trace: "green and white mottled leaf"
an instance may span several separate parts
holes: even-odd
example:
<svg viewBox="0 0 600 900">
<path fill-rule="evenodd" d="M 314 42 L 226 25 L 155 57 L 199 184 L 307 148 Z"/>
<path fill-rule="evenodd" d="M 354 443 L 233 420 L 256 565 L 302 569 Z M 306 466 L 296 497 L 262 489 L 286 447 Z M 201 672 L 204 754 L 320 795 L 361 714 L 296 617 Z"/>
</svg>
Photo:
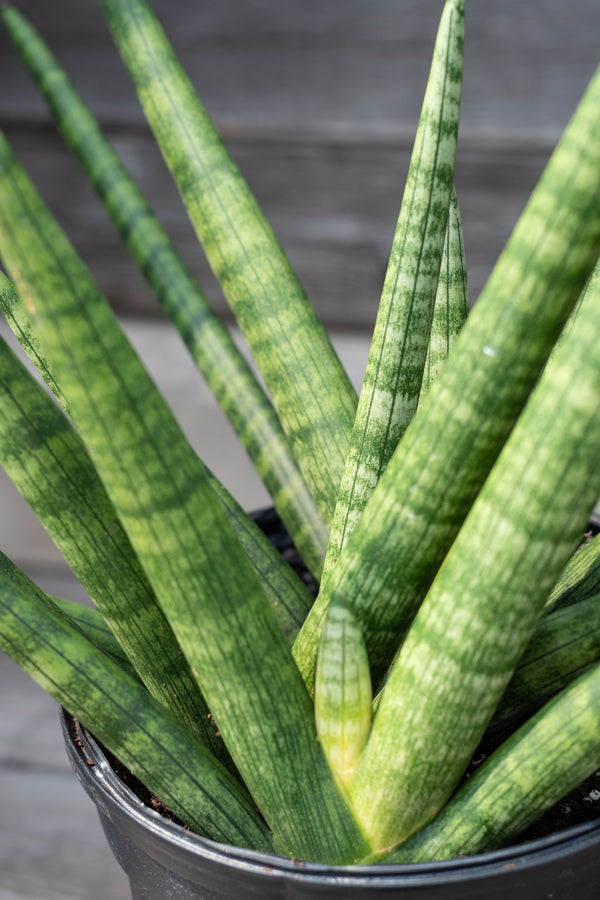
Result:
<svg viewBox="0 0 600 900">
<path fill-rule="evenodd" d="M 212 839 L 264 851 L 277 852 L 277 847 L 249 796 L 236 780 L 180 722 L 153 699 L 145 688 L 87 640 L 48 599 L 42 600 L 37 593 L 17 584 L 3 570 L 0 574 L 0 647 L 50 694 L 73 714 L 170 808 L 196 831 Z"/>
<path fill-rule="evenodd" d="M 386 681 L 371 733 L 356 770 L 351 795 L 354 808 L 375 849 L 383 851 L 399 844 L 437 815 L 456 788 L 531 637 L 552 584 L 576 548 L 600 492 L 600 358 L 596 351 L 600 337 L 600 290 L 582 308 L 570 334 L 549 363 L 483 487 L 414 620 Z"/>
<path fill-rule="evenodd" d="M 417 407 L 428 346 L 446 230 L 456 151 L 462 75 L 464 28 L 464 0 L 446 0 L 435 45 L 432 64 L 376 322 L 350 446 L 343 473 L 330 535 L 323 575 L 324 582 L 339 556 Z"/>
<path fill-rule="evenodd" d="M 499 736 L 505 736 L 547 700 L 565 687 L 583 672 L 600 661 L 600 593 L 541 618 L 500 701 L 484 737 L 485 748 L 499 744 Z"/>
<path fill-rule="evenodd" d="M 222 752 L 222 741 L 216 739 L 207 719 L 207 708 L 154 593 L 85 450 L 82 440 L 48 395 L 17 358 L 4 341 L 0 338 L 0 463 L 49 533 L 81 583 L 98 606 L 151 694 L 183 720 L 194 734 L 206 740 L 215 752 Z M 4 297 L 14 297 L 16 291 L 0 273 L 0 289 Z"/>
<path fill-rule="evenodd" d="M 127 630 L 135 626 L 135 615 L 130 621 L 128 604 L 145 609 L 137 589 L 130 581 L 134 571 L 144 581 L 143 594 L 151 590 L 132 549 L 119 524 L 113 507 L 87 456 L 82 440 L 6 346 L 0 345 L 0 364 L 3 375 L 5 414 L 0 429 L 7 437 L 0 447 L 0 460 L 13 481 L 32 508 L 94 600 L 100 604 L 114 627 L 114 617 Z M 311 605 L 312 598 L 304 585 L 254 523 L 214 476 L 205 469 L 209 481 L 257 574 L 288 641 L 293 641 Z M 21 344 L 60 401 L 65 402 L 56 380 L 54 370 L 32 333 L 32 320 L 25 301 L 0 272 L 0 308 Z M 22 465 L 22 448 L 34 442 L 38 468 Z M 140 651 L 147 654 L 147 633 L 157 640 L 160 631 L 149 627 L 139 629 Z M 106 575 L 118 564 L 112 561 L 114 553 L 121 554 L 124 571 L 117 570 L 114 579 Z M 125 610 L 115 614 L 113 599 L 125 603 Z M 172 660 L 178 651 L 172 648 L 166 654 Z M 172 694 L 186 696 L 181 687 Z M 126 637 L 127 651 L 135 655 Z M 108 607 L 101 604 L 105 597 Z"/>
<path fill-rule="evenodd" d="M 298 637 L 293 653 L 309 686 L 312 680 L 322 619 L 332 591 L 340 591 L 361 622 L 375 682 L 382 677 L 541 372 L 563 324 L 569 316 L 600 253 L 600 70 L 592 81 L 547 166 L 441 372 L 416 413 Z"/>
<path fill-rule="evenodd" d="M 146 0 L 101 0 L 113 36 L 132 77 L 149 122 L 176 183 L 208 259 L 250 347 L 307 484 L 326 524 L 330 524 L 356 409 L 356 394 L 288 261 L 245 182 L 223 144 Z"/>
<path fill-rule="evenodd" d="M 2 11 L 4 24 L 46 100 L 64 137 L 76 154 L 138 265 L 149 282 L 164 310 L 178 329 L 190 352 L 261 476 L 285 525 L 307 565 L 317 576 L 321 571 L 327 540 L 327 531 L 298 470 L 276 415 L 262 388 L 223 324 L 186 268 L 162 227 L 64 72 L 35 30 L 17 10 L 6 6 Z"/>
<path fill-rule="evenodd" d="M 448 222 L 432 321 L 430 338 L 421 387 L 420 400 L 425 396 L 434 380 L 437 376 L 466 320 L 469 310 L 467 275 L 461 220 L 457 197 L 454 188 L 451 193 Z"/>
<path fill-rule="evenodd" d="M 386 858 L 385 862 L 415 862 L 482 853 L 508 843 L 586 778 L 600 767 L 600 666 L 596 666 L 563 691 L 511 737 L 476 771 L 434 821 Z"/>
<path fill-rule="evenodd" d="M 64 394 L 74 422 L 211 711 L 239 773 L 277 839 L 287 854 L 326 863 L 353 862 L 370 849 L 333 777 L 316 737 L 313 707 L 276 617 L 216 494 L 207 473 L 119 327 L 112 311 L 4 142 L 0 146 L 0 250 L 11 272 L 17 272 L 30 300 L 32 326 Z"/>
<path fill-rule="evenodd" d="M 359 624 L 352 612 L 342 599 L 334 597 L 329 607 L 320 641 L 315 683 L 315 717 L 318 736 L 332 770 L 343 785 L 351 779 L 359 753 L 365 742 L 371 724 L 372 691 L 369 664 Z"/>
</svg>

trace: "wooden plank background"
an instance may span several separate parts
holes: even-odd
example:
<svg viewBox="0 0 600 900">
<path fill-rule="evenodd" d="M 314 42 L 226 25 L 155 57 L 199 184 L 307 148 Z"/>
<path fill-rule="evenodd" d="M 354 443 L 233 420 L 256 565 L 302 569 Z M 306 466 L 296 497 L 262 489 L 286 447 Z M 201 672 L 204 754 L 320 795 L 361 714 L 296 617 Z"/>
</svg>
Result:
<svg viewBox="0 0 600 900">
<path fill-rule="evenodd" d="M 442 0 L 154 0 L 154 5 L 197 88 L 267 214 L 322 317 L 330 327 L 371 330 L 403 187 Z M 463 216 L 472 300 L 476 297 L 553 146 L 600 58 L 600 5 L 597 0 L 505 0 L 468 0 L 464 92 L 456 179 Z M 95 0 L 16 0 L 16 4 L 41 30 L 108 133 L 211 299 L 224 311 L 224 306 L 148 131 Z M 0 125 L 84 256 L 116 309 L 131 314 L 158 315 L 154 300 L 128 258 L 76 164 L 55 133 L 43 105 L 3 32 L 0 36 Z"/>
</svg>

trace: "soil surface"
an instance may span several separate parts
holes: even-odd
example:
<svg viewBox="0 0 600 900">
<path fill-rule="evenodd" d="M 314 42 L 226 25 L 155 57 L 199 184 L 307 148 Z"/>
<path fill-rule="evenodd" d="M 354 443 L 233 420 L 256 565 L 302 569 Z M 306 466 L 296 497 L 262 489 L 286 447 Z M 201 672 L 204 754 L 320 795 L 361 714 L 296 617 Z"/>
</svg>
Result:
<svg viewBox="0 0 600 900">
<path fill-rule="evenodd" d="M 553 807 L 536 822 L 522 833 L 513 843 L 521 843 L 543 837 L 552 834 L 569 827 L 592 821 L 600 817 L 600 770 L 591 776 Z"/>
<path fill-rule="evenodd" d="M 600 817 L 600 771 L 594 773 L 548 811 L 538 820 L 509 844 L 514 845 L 538 839 L 576 825 L 587 823 Z M 144 804 L 153 808 L 167 819 L 187 828 L 183 823 L 113 756 L 103 748 L 115 772 L 122 780 Z M 479 764 L 483 761 L 478 759 Z"/>
</svg>

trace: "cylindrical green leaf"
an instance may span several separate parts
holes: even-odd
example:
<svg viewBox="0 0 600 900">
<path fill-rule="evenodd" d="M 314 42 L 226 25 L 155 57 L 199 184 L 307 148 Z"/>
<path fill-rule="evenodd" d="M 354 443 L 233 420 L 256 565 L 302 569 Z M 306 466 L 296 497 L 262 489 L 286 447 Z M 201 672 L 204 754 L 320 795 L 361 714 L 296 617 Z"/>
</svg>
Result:
<svg viewBox="0 0 600 900">
<path fill-rule="evenodd" d="M 222 741 L 216 737 L 207 717 L 208 710 L 172 631 L 87 453 L 81 438 L 43 388 L 25 368 L 5 342 L 0 340 L 0 463 L 48 532 L 81 583 L 102 612 L 144 683 L 153 696 L 185 722 L 192 732 L 205 739 L 215 752 L 222 752 Z M 0 294 L 7 303 L 16 299 L 16 291 L 0 272 Z M 44 372 L 50 371 L 48 365 L 41 365 Z M 36 361 L 45 359 L 37 353 Z"/>
<path fill-rule="evenodd" d="M 142 615 L 145 605 L 142 598 L 152 592 L 130 545 L 120 526 L 114 509 L 87 455 L 81 438 L 7 346 L 0 344 L 0 380 L 4 416 L 0 424 L 0 459 L 5 469 L 53 539 L 90 595 L 113 624 L 124 629 L 123 639 L 132 657 L 136 655 L 126 634 L 136 627 L 136 616 L 130 616 L 130 604 Z M 260 530 L 214 476 L 205 468 L 206 476 L 256 573 L 289 642 L 293 641 L 311 605 L 312 598 L 304 585 Z M 32 331 L 32 319 L 22 298 L 4 275 L 0 272 L 0 307 L 17 338 L 63 406 L 68 410 L 68 405 L 57 382 L 53 368 Z M 169 663 L 155 659 L 150 652 L 150 670 L 169 671 L 177 656 L 178 648 L 165 649 Z M 147 623 L 138 630 L 142 654 L 148 652 L 147 634 L 155 634 L 155 642 L 160 645 L 159 633 Z M 159 692 L 170 691 L 169 696 L 185 698 L 190 689 L 168 687 L 169 680 L 158 674 Z M 22 465 L 22 447 L 32 444 L 36 449 L 36 464 Z M 5 230 L 4 253 L 8 251 L 9 231 Z M 192 710 L 191 722 L 203 719 Z"/>
<path fill-rule="evenodd" d="M 243 178 L 223 144 L 146 0 L 101 0 L 110 29 L 132 77 L 149 122 L 181 194 L 202 245 L 252 351 L 303 475 L 327 524 L 331 520 L 356 409 L 356 394 L 288 261 Z"/>
<path fill-rule="evenodd" d="M 448 211 L 455 161 L 462 77 L 464 26 L 464 0 L 447 0 L 441 20 L 435 45 L 433 59 L 377 318 L 349 450 L 345 465 L 332 524 L 322 580 L 328 577 L 417 407 L 427 352 L 448 217 Z"/>
<path fill-rule="evenodd" d="M 63 135 L 76 154 L 138 265 L 154 290 L 161 305 L 179 331 L 187 347 L 262 478 L 284 523 L 307 565 L 317 576 L 320 572 L 326 548 L 327 532 L 298 470 L 276 415 L 262 388 L 223 324 L 186 268 L 162 227 L 64 72 L 38 34 L 17 10 L 5 6 L 2 13 L 4 24 L 48 103 Z"/>
<path fill-rule="evenodd" d="M 138 677 L 136 672 L 127 656 L 109 628 L 105 620 L 97 609 L 72 600 L 52 596 L 52 600 L 58 609 L 67 615 L 76 627 L 81 631 L 91 644 L 110 657 L 134 677 Z"/>
<path fill-rule="evenodd" d="M 240 774 L 267 822 L 288 854 L 325 863 L 352 862 L 368 853 L 368 845 L 333 777 L 316 737 L 313 708 L 281 628 L 213 487 L 208 472 L 191 447 L 84 266 L 5 145 L 0 144 L 0 246 L 30 301 L 32 325 L 69 406 L 71 416 L 197 681 Z"/>
<path fill-rule="evenodd" d="M 315 685 L 315 717 L 318 736 L 332 770 L 343 785 L 351 778 L 359 754 L 365 742 L 371 722 L 372 692 L 369 664 L 359 624 L 349 607 L 340 598 L 334 597 L 329 607 L 320 642 Z"/>
<path fill-rule="evenodd" d="M 596 351 L 600 337 L 600 290 L 587 299 L 570 334 L 551 360 L 471 510 L 410 629 L 384 687 L 369 740 L 361 756 L 350 792 L 356 812 L 376 848 L 383 850 L 403 841 L 437 814 L 456 787 L 473 754 L 527 644 L 552 584 L 578 543 L 600 491 L 600 357 Z"/>
<path fill-rule="evenodd" d="M 449 214 L 439 279 L 433 315 L 431 333 L 421 388 L 420 400 L 425 396 L 441 369 L 451 349 L 466 320 L 469 310 L 467 275 L 461 220 L 457 197 L 453 189 L 450 200 Z"/>
<path fill-rule="evenodd" d="M 600 593 L 543 617 L 538 623 L 531 638 L 505 691 L 484 736 L 484 744 L 487 752 L 548 699 L 561 690 L 588 668 L 600 661 Z"/>
<path fill-rule="evenodd" d="M 414 862 L 482 853 L 507 844 L 582 781 L 600 767 L 600 666 L 596 666 L 560 694 L 500 747 L 471 777 L 434 821 L 386 858 L 386 862 Z"/>
<path fill-rule="evenodd" d="M 595 537 L 570 560 L 559 578 L 551 593 L 544 611 L 548 615 L 559 609 L 572 605 L 597 594 L 600 592 L 600 534 Z"/>
<path fill-rule="evenodd" d="M 312 680 L 322 618 L 333 589 L 342 593 L 361 621 L 375 680 L 383 675 L 520 412 L 600 253 L 600 69 L 596 74 L 550 160 L 488 282 L 464 326 L 443 369 L 415 415 L 299 635 L 294 653 L 308 684 Z"/>
<path fill-rule="evenodd" d="M 153 792 L 184 821 L 199 833 L 216 840 L 265 851 L 277 852 L 276 845 L 246 792 L 226 769 L 217 762 L 180 722 L 153 699 L 146 689 L 101 651 L 94 647 L 48 600 L 42 601 L 36 593 L 19 586 L 4 572 L 0 572 L 0 647 L 47 691 L 86 726 Z"/>
</svg>

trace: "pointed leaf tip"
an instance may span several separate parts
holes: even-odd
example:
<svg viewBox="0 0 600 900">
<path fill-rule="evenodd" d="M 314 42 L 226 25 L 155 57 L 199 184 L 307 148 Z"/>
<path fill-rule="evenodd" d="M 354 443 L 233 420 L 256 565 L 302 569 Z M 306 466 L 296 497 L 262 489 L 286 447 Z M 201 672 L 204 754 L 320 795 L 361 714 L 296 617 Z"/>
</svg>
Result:
<svg viewBox="0 0 600 900">
<path fill-rule="evenodd" d="M 371 720 L 372 692 L 369 665 L 362 632 L 357 619 L 341 596 L 335 595 L 329 607 L 319 647 L 315 689 L 315 715 L 318 735 L 331 768 L 341 783 L 347 785 L 351 779 L 358 756 L 366 740 Z"/>
</svg>

